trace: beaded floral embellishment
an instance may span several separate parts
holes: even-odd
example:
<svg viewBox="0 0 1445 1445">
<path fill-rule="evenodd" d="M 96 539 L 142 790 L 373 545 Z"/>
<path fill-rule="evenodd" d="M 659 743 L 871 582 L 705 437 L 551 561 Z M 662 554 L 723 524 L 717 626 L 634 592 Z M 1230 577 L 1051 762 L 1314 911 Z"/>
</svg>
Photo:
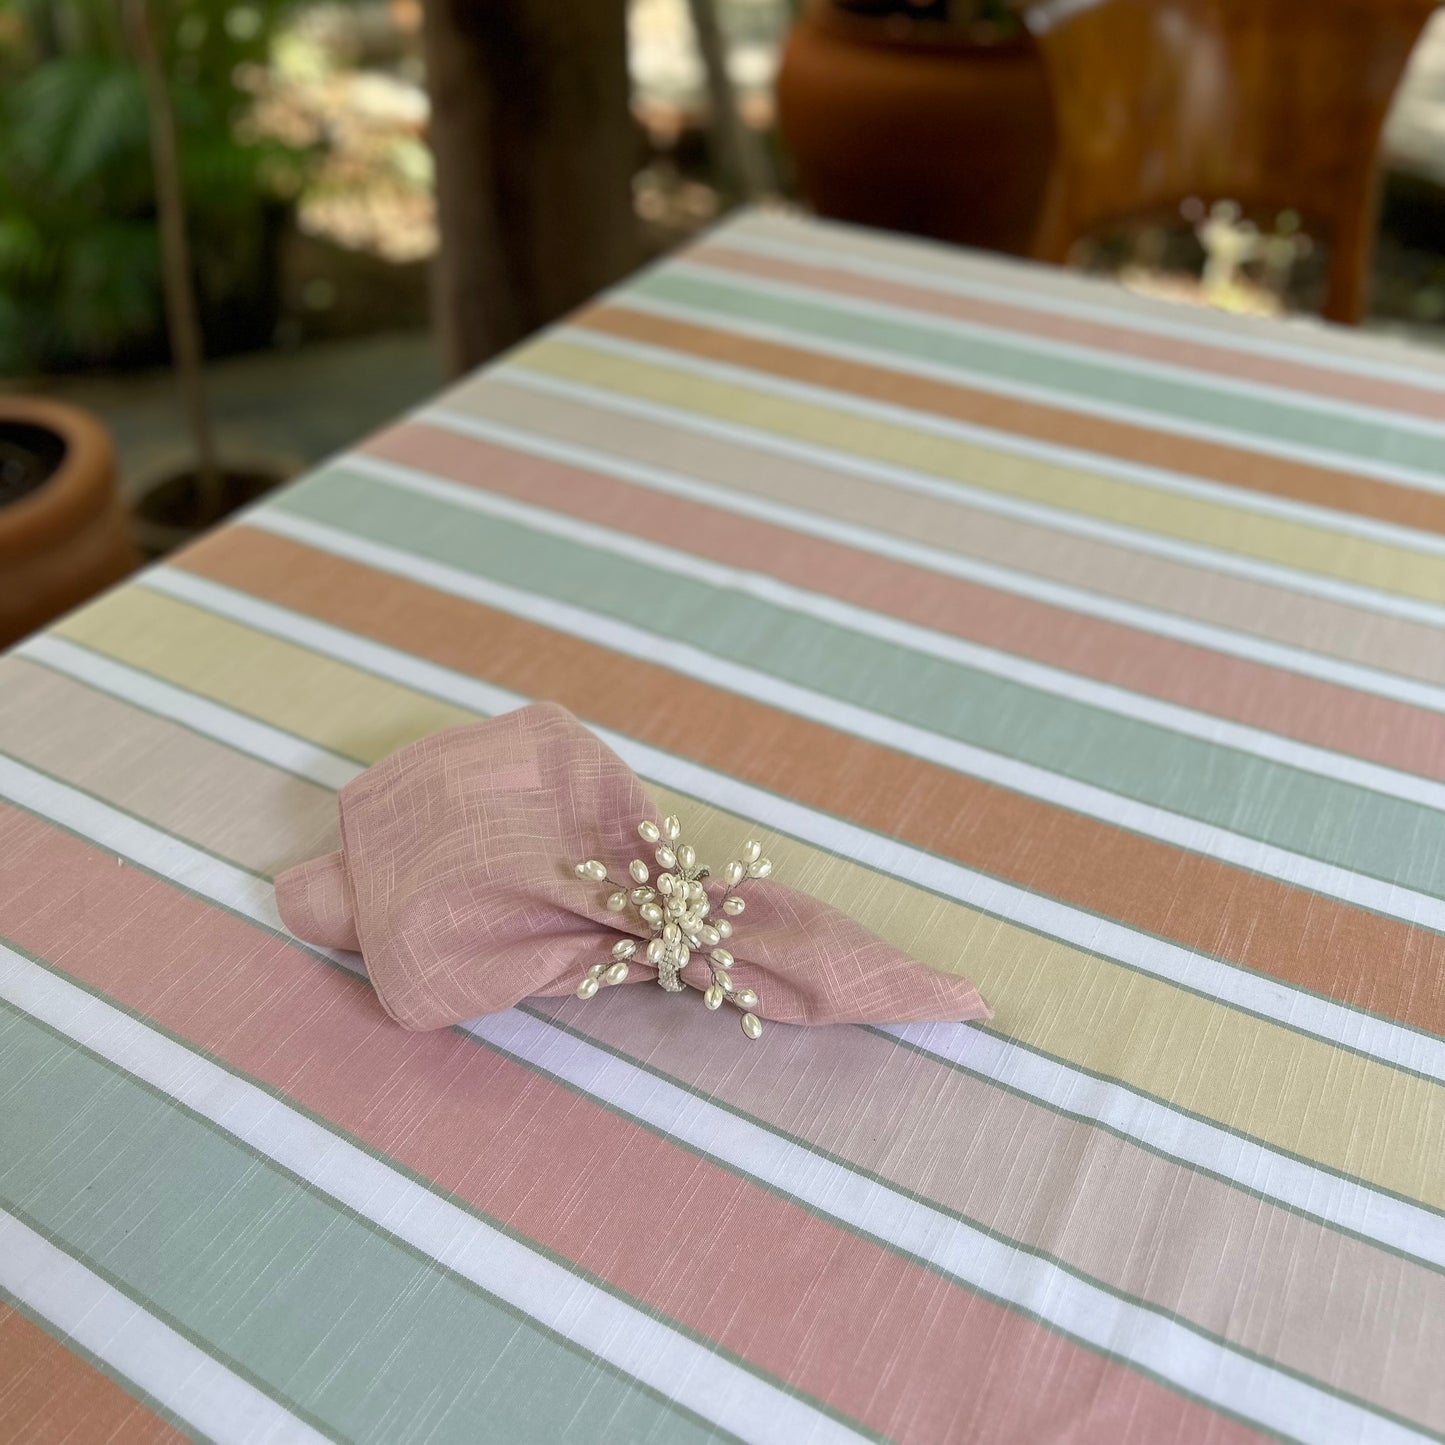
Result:
<svg viewBox="0 0 1445 1445">
<path fill-rule="evenodd" d="M 743 914 L 746 905 L 738 890 L 748 881 L 769 878 L 773 867 L 754 840 L 746 842 L 739 857 L 727 863 L 722 875 L 729 892 L 721 901 L 721 917 L 709 919 L 711 904 L 703 884 L 712 870 L 698 864 L 694 848 L 681 840 L 681 826 L 676 816 L 668 816 L 661 825 L 645 820 L 639 823 L 637 833 L 647 844 L 656 845 L 655 860 L 659 870 L 654 878 L 643 859 L 631 861 L 626 882 L 610 879 L 606 866 L 593 858 L 575 866 L 577 877 L 612 887 L 605 907 L 616 914 L 632 908 L 651 935 L 644 948 L 635 937 L 624 936 L 612 945 L 609 961 L 591 964 L 577 988 L 578 998 L 591 999 L 602 986 L 623 984 L 635 962 L 656 969 L 659 986 L 676 993 L 686 988 L 680 976 L 694 954 L 705 952 L 712 983 L 703 993 L 704 1006 L 715 1011 L 726 1001 L 740 1010 L 742 1031 L 751 1039 L 759 1038 L 763 1024 L 753 1011 L 759 1000 L 753 989 L 735 987 L 729 973 L 735 958 L 724 945 L 733 933 L 733 919 Z"/>
</svg>

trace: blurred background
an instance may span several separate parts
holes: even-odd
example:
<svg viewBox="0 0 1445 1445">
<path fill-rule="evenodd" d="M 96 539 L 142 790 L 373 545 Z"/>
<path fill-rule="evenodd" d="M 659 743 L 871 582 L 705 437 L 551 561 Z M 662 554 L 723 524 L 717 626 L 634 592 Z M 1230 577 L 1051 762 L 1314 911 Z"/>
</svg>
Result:
<svg viewBox="0 0 1445 1445">
<path fill-rule="evenodd" d="M 1422 2 L 1352 0 L 1319 47 L 1279 39 L 1338 3 L 1274 4 L 1287 27 L 1269 38 L 1252 7 L 1246 48 L 1201 50 L 1183 0 L 1058 0 L 1032 7 L 970 0 L 601 0 L 0 0 L 0 629 L 16 635 L 144 556 L 158 556 L 245 501 L 361 435 L 742 203 L 809 206 L 831 216 L 1068 262 L 1186 302 L 1271 315 L 1318 312 L 1437 344 L 1445 337 L 1445 21 Z M 118 501 L 91 500 L 104 514 L 73 559 L 57 562 L 20 507 L 62 463 L 93 455 L 113 474 Z M 1188 125 L 1231 134 L 1235 171 L 1171 170 L 1175 190 L 1137 186 L 1158 156 L 1134 157 L 1130 192 L 1098 180 L 1098 129 L 1122 110 L 1138 143 L 1184 151 Z M 1087 10 L 1119 13 L 1126 41 L 1073 24 Z M 1171 79 L 1159 58 L 1173 44 L 1189 71 Z M 1272 154 L 1251 151 L 1251 126 L 1273 132 Z M 1138 43 L 1134 72 L 1113 74 L 1114 57 Z M 1215 0 L 1213 25 L 1229 25 L 1227 0 Z"/>
</svg>

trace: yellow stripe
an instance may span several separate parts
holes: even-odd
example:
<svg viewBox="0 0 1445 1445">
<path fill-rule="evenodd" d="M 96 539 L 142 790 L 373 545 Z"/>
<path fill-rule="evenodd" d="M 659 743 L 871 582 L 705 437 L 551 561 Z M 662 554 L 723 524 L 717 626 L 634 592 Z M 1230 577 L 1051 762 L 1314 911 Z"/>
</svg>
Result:
<svg viewBox="0 0 1445 1445">
<path fill-rule="evenodd" d="M 1445 561 L 1412 550 L 1212 502 L 1182 496 L 1031 457 L 1023 457 L 852 413 L 841 396 L 838 409 L 771 393 L 763 376 L 756 389 L 551 338 L 529 345 L 509 359 L 508 367 L 554 376 L 971 485 L 1040 504 L 1429 601 L 1445 601 Z M 1187 463 L 1188 441 L 1180 440 L 1181 459 Z"/>
<path fill-rule="evenodd" d="M 973 977 L 996 1011 L 995 1028 L 1010 1037 L 1309 1159 L 1436 1207 L 1445 1208 L 1445 1163 L 1438 1145 L 1445 1132 L 1445 1091 L 1429 1082 L 1236 1011 L 801 843 L 756 831 L 786 864 L 787 881 L 848 911 L 884 938 L 933 966 Z M 337 752 L 369 764 L 417 737 L 475 715 L 144 589 L 131 588 L 61 623 L 58 633 Z M 747 825 L 732 815 L 654 786 L 651 793 L 662 806 L 687 815 L 699 843 L 721 855 L 734 848 Z"/>
</svg>

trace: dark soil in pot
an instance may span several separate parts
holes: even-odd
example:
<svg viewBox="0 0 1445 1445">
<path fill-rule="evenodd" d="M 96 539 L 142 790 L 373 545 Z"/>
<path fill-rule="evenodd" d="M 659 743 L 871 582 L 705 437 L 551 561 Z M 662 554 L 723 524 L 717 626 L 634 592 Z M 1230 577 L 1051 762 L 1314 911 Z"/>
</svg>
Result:
<svg viewBox="0 0 1445 1445">
<path fill-rule="evenodd" d="M 218 495 L 206 498 L 194 468 L 171 474 L 146 490 L 133 507 L 137 541 L 148 558 L 156 558 L 192 540 L 236 511 L 261 498 L 284 480 L 281 470 L 262 466 L 221 468 Z"/>
<path fill-rule="evenodd" d="M 65 456 L 66 446 L 64 439 L 48 427 L 21 421 L 0 421 L 0 507 L 15 502 L 35 491 L 53 475 Z"/>
</svg>

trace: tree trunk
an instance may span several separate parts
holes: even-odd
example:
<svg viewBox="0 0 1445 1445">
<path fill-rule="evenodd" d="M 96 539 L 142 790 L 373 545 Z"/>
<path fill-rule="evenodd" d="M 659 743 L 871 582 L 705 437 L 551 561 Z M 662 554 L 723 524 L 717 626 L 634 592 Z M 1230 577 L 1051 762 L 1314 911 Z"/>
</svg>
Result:
<svg viewBox="0 0 1445 1445">
<path fill-rule="evenodd" d="M 431 143 L 436 162 L 441 247 L 435 274 L 435 304 L 445 360 L 455 374 L 469 369 L 575 307 L 631 270 L 641 258 L 630 189 L 639 148 L 629 106 L 624 0 L 425 0 L 425 45 L 431 105 Z"/>
</svg>

